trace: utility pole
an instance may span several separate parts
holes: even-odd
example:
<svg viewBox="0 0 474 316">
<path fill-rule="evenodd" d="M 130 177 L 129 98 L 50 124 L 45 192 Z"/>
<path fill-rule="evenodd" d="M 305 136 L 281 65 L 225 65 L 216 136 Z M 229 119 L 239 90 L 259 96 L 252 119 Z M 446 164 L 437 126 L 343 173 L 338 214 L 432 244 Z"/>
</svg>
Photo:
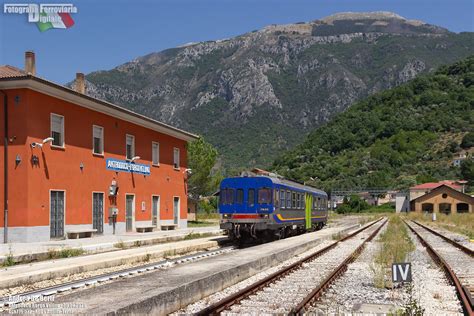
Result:
<svg viewBox="0 0 474 316">
<path fill-rule="evenodd" d="M 7 244 L 8 242 L 8 140 L 8 105 L 7 101 L 8 101 L 7 95 L 4 91 L 0 91 L 4 96 L 4 154 L 4 243 Z"/>
</svg>

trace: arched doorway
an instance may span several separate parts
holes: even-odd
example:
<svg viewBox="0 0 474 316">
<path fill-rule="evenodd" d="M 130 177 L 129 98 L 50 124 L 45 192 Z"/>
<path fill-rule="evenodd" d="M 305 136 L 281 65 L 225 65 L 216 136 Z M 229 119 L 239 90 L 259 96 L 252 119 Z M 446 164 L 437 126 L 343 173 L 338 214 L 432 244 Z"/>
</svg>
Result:
<svg viewBox="0 0 474 316">
<path fill-rule="evenodd" d="M 433 213 L 433 204 L 431 203 L 423 203 L 422 206 L 422 212 Z"/>
<path fill-rule="evenodd" d="M 456 209 L 457 213 L 468 213 L 469 211 L 469 205 L 466 203 L 458 203 Z"/>
<path fill-rule="evenodd" d="M 440 203 L 439 206 L 439 212 L 442 213 L 446 214 L 447 215 L 451 213 L 451 204 L 449 203 Z"/>
</svg>

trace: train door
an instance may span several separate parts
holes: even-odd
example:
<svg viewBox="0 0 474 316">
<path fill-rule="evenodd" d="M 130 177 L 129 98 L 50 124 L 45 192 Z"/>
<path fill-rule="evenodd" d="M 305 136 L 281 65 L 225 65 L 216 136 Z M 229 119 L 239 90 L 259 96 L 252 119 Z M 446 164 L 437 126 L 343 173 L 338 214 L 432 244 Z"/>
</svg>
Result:
<svg viewBox="0 0 474 316">
<path fill-rule="evenodd" d="M 307 229 L 311 229 L 312 223 L 312 214 L 313 196 L 310 194 L 306 193 L 305 196 L 305 228 Z"/>
</svg>

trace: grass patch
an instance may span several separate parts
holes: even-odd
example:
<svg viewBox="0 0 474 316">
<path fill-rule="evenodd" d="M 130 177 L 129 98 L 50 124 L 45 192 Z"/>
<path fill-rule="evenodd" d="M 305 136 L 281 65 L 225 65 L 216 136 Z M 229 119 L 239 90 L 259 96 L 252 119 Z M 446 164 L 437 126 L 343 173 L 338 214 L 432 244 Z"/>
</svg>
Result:
<svg viewBox="0 0 474 316">
<path fill-rule="evenodd" d="M 407 215 L 408 219 L 426 223 L 429 223 L 447 230 L 467 236 L 470 239 L 474 239 L 474 213 L 461 213 L 463 214 L 453 213 L 448 215 L 440 213 L 436 213 L 437 219 L 434 223 L 432 220 L 432 214 L 424 214 L 417 212 L 412 212 Z"/>
<path fill-rule="evenodd" d="M 199 227 L 214 226 L 218 225 L 218 222 L 214 221 L 197 220 L 195 221 L 188 221 L 188 227 Z"/>
<path fill-rule="evenodd" d="M 212 233 L 195 233 L 191 232 L 185 236 L 184 239 L 185 240 L 189 240 L 203 238 L 213 236 L 215 235 Z"/>
<path fill-rule="evenodd" d="M 403 263 L 408 253 L 413 251 L 415 247 L 408 234 L 407 228 L 398 214 L 390 216 L 388 225 L 385 231 L 381 233 L 378 241 L 380 242 L 380 247 L 375 257 L 375 264 L 373 268 L 374 276 L 374 283 L 376 287 L 383 288 L 390 288 L 394 285 L 391 282 L 390 272 L 392 263 L 401 262 Z"/>
<path fill-rule="evenodd" d="M 387 203 L 377 206 L 373 206 L 366 210 L 364 210 L 364 212 L 371 213 L 395 213 L 395 205 L 391 203 Z"/>
<path fill-rule="evenodd" d="M 208 213 L 204 212 L 198 212 L 196 215 L 196 219 L 197 221 L 213 219 L 215 220 L 219 220 L 220 218 L 220 216 L 218 212 L 212 212 Z"/>
<path fill-rule="evenodd" d="M 343 217 L 343 215 L 333 211 L 329 211 L 328 214 L 328 223 L 330 223 L 334 222 L 339 219 Z"/>
<path fill-rule="evenodd" d="M 59 250 L 53 249 L 49 249 L 48 252 L 48 257 L 49 259 L 53 259 L 66 258 L 79 256 L 85 253 L 85 250 L 81 248 L 64 248 Z"/>
<path fill-rule="evenodd" d="M 151 258 L 151 254 L 148 253 L 143 257 L 142 262 L 149 262 Z"/>
<path fill-rule="evenodd" d="M 170 249 L 172 250 L 168 250 L 163 253 L 163 257 L 165 258 L 169 258 L 175 256 L 177 254 L 175 249 Z"/>
<path fill-rule="evenodd" d="M 9 252 L 5 260 L 2 264 L 3 267 L 7 267 L 15 265 L 15 261 L 14 259 L 11 244 L 9 247 Z"/>
<path fill-rule="evenodd" d="M 115 246 L 113 247 L 117 248 L 124 249 L 126 248 L 125 243 L 121 240 L 113 245 Z"/>
<path fill-rule="evenodd" d="M 359 216 L 358 222 L 360 225 L 364 225 L 368 223 L 376 220 L 380 218 L 380 216 L 378 215 L 366 214 L 362 214 L 360 215 L 365 215 L 360 217 Z"/>
</svg>

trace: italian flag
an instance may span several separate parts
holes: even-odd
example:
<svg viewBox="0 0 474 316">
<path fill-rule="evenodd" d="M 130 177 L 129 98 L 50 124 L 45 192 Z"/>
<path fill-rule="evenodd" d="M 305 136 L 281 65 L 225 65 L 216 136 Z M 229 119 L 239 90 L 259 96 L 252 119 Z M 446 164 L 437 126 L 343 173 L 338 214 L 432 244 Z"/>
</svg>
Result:
<svg viewBox="0 0 474 316">
<path fill-rule="evenodd" d="M 69 13 L 48 13 L 42 12 L 40 15 L 40 21 L 36 23 L 38 27 L 41 32 L 42 32 L 46 31 L 52 28 L 66 29 L 71 27 L 74 25 L 74 21 L 70 15 Z M 42 17 L 45 17 L 49 20 L 46 22 L 41 22 Z"/>
</svg>

